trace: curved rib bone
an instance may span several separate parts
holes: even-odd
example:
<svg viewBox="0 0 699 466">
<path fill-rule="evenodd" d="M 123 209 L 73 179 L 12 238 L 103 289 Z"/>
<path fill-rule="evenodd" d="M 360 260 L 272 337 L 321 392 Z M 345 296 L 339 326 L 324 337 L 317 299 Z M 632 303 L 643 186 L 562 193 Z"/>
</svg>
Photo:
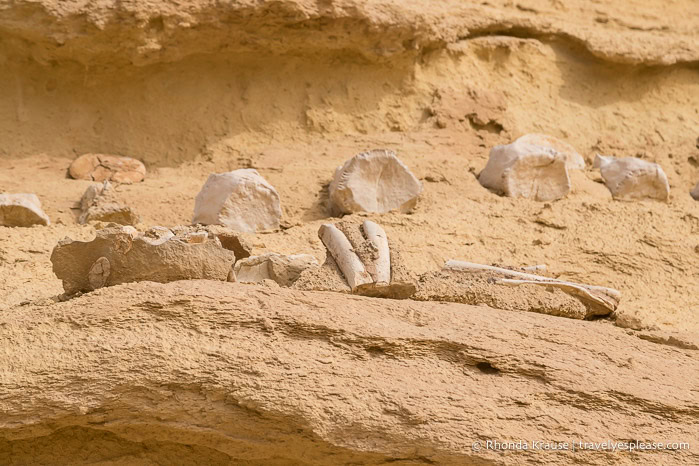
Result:
<svg viewBox="0 0 699 466">
<path fill-rule="evenodd" d="M 366 266 L 375 283 L 379 286 L 385 286 L 389 285 L 391 278 L 391 265 L 390 252 L 387 235 L 383 228 L 374 222 L 367 220 L 363 222 L 362 228 L 365 236 L 376 248 L 376 254 L 372 263 Z"/>
<path fill-rule="evenodd" d="M 332 224 L 322 224 L 318 233 L 320 238 L 344 275 L 350 287 L 353 292 L 361 285 L 373 283 L 372 277 L 366 271 L 364 266 L 357 255 L 353 250 L 352 245 L 344 234 Z"/>
<path fill-rule="evenodd" d="M 601 306 L 611 312 L 617 309 L 622 294 L 617 290 L 610 288 L 569 282 L 553 278 L 540 276 L 498 267 L 472 263 L 463 261 L 450 260 L 446 262 L 444 269 L 446 269 L 470 272 L 489 271 L 512 277 L 516 277 L 518 279 L 501 279 L 497 282 L 508 285 L 530 284 L 547 285 L 558 287 L 568 293 L 576 296 L 588 303 L 597 306 Z"/>
</svg>

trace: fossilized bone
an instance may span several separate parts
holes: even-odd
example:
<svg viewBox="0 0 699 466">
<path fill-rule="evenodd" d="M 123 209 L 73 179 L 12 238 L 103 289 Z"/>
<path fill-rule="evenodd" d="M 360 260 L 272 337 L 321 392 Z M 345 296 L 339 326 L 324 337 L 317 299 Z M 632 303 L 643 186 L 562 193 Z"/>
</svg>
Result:
<svg viewBox="0 0 699 466">
<path fill-rule="evenodd" d="M 391 277 L 391 263 L 390 252 L 387 235 L 383 228 L 374 222 L 368 220 L 363 222 L 362 227 L 365 236 L 375 247 L 376 254 L 372 263 L 366 265 L 367 270 L 377 286 L 386 286 L 390 283 Z"/>
<path fill-rule="evenodd" d="M 351 244 L 347 238 L 338 228 L 331 224 L 322 224 L 318 233 L 321 240 L 337 264 L 344 276 L 353 292 L 360 286 L 373 283 L 372 277 L 366 270 L 363 264 L 353 249 Z"/>
<path fill-rule="evenodd" d="M 601 308 L 599 314 L 613 312 L 618 306 L 622 294 L 617 290 L 610 288 L 576 283 L 512 270 L 503 268 L 461 261 L 450 260 L 445 263 L 445 269 L 463 271 L 476 273 L 482 271 L 488 271 L 515 278 L 504 278 L 497 280 L 497 283 L 513 286 L 524 284 L 530 284 L 557 287 L 567 293 L 577 297 L 587 304 L 596 308 Z"/>
</svg>

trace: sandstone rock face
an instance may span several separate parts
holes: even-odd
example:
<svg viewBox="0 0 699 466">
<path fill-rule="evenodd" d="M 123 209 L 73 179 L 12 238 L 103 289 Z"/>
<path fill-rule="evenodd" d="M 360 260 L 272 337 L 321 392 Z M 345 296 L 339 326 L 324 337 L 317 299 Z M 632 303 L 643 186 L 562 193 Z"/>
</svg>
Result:
<svg viewBox="0 0 699 466">
<path fill-rule="evenodd" d="M 75 179 L 91 180 L 101 182 L 106 181 L 110 181 L 127 184 L 143 181 L 146 173 L 146 169 L 142 162 L 132 158 L 112 155 L 98 154 L 85 154 L 74 160 L 69 169 L 70 176 Z"/>
<path fill-rule="evenodd" d="M 196 198 L 193 223 L 207 225 L 221 224 L 239 232 L 254 232 L 279 229 L 281 214 L 279 195 L 276 190 L 254 169 L 240 169 L 230 172 L 210 175 L 203 187 Z"/>
<path fill-rule="evenodd" d="M 699 201 L 699 183 L 697 183 L 697 184 L 694 188 L 690 193 L 690 194 L 692 197 L 694 199 Z"/>
<path fill-rule="evenodd" d="M 28 304 L 0 312 L 0 340 L 6 343 L 0 355 L 0 457 L 14 464 L 383 464 L 392 463 L 456 465 L 481 464 L 699 464 L 696 384 L 699 362 L 695 351 L 650 341 L 644 335 L 605 324 L 456 304 L 384 300 L 330 293 L 315 293 L 202 280 L 166 284 L 142 283 L 102 289 L 65 302 Z M 691 447 L 677 450 L 615 451 L 590 449 L 503 451 L 486 448 L 486 441 L 569 442 L 629 441 L 688 442 Z"/>
<path fill-rule="evenodd" d="M 566 142 L 552 136 L 535 133 L 529 133 L 517 139 L 517 142 L 536 145 L 540 146 L 549 147 L 564 155 L 566 160 L 566 168 L 570 170 L 573 169 L 578 169 L 583 170 L 585 167 L 585 162 L 583 158 L 575 149 L 575 148 Z"/>
<path fill-rule="evenodd" d="M 17 194 L 0 194 L 0 226 L 19 227 L 28 227 L 34 225 L 49 225 L 50 221 L 48 217 L 41 208 L 41 203 L 39 199 L 35 194 L 23 193 Z"/>
<path fill-rule="evenodd" d="M 422 190 L 422 186 L 420 182 L 410 171 L 406 165 L 397 158 L 394 152 L 386 150 L 374 150 L 356 155 L 337 168 L 329 188 L 330 201 L 333 212 L 347 214 L 357 212 L 385 213 L 392 210 L 407 212 L 413 209 Z"/>
<path fill-rule="evenodd" d="M 630 200 L 653 199 L 666 201 L 669 197 L 669 184 L 665 173 L 660 165 L 637 158 L 631 157 L 620 158 L 608 156 L 604 156 L 597 154 L 593 167 L 599 168 L 606 185 L 616 200 Z"/>
<path fill-rule="evenodd" d="M 110 182 L 106 181 L 102 184 L 97 184 L 89 186 L 83 195 L 80 202 L 81 208 L 81 214 L 79 218 L 79 223 L 83 224 L 93 221 L 113 222 L 123 225 L 135 225 L 138 221 L 138 216 L 134 213 L 130 207 L 124 205 L 120 202 L 116 193 Z"/>
<path fill-rule="evenodd" d="M 549 146 L 528 143 L 518 140 L 508 145 L 495 146 L 491 151 L 486 167 L 481 171 L 478 179 L 482 186 L 499 193 L 503 193 L 507 196 L 528 198 L 539 201 L 551 201 L 563 198 L 570 192 L 571 185 L 567 170 L 567 155 Z"/>
<path fill-rule="evenodd" d="M 266 280 L 272 280 L 281 286 L 287 287 L 292 285 L 303 271 L 311 267 L 315 267 L 319 266 L 318 262 L 312 255 L 304 254 L 289 255 L 287 256 L 275 253 L 269 253 L 258 256 L 253 256 L 245 259 L 239 260 L 235 263 L 234 270 L 235 280 L 244 283 L 260 283 Z"/>
<path fill-rule="evenodd" d="M 98 231 L 95 240 L 83 242 L 66 239 L 60 241 L 51 254 L 53 270 L 57 277 L 62 280 L 64 289 L 67 294 L 90 291 L 106 286 L 139 281 L 169 282 L 178 280 L 199 279 L 227 280 L 230 271 L 235 261 L 235 256 L 233 252 L 222 247 L 220 241 L 216 238 L 209 240 L 206 231 L 203 235 L 198 232 L 175 236 L 171 230 L 163 227 L 154 227 L 144 233 L 140 233 L 132 227 L 111 227 Z"/>
</svg>

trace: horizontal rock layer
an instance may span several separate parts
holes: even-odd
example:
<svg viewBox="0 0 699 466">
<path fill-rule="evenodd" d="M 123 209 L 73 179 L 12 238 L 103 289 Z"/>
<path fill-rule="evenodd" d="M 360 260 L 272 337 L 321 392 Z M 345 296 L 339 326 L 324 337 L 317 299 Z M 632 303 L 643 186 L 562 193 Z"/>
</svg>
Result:
<svg viewBox="0 0 699 466">
<path fill-rule="evenodd" d="M 9 464 L 85 462 L 205 462 L 211 465 L 245 460 L 252 464 L 386 464 L 559 464 L 563 463 L 692 464 L 699 462 L 699 411 L 694 374 L 699 373 L 697 352 L 652 342 L 602 322 L 587 322 L 455 304 L 406 302 L 208 281 L 191 281 L 166 284 L 140 283 L 101 289 L 64 303 L 40 302 L 12 308 L 0 315 L 0 339 L 5 342 L 0 358 L 0 456 Z M 621 452 L 580 451 L 570 452 L 472 450 L 473 443 L 490 441 L 638 441 L 689 442 L 693 450 Z"/>
<path fill-rule="evenodd" d="M 309 0 L 289 0 L 273 2 L 196 0 L 139 2 L 114 0 L 58 2 L 54 0 L 17 0 L 0 9 L 0 34 L 11 40 L 14 48 L 45 61 L 68 58 L 87 64 L 108 56 L 108 61 L 143 64 L 180 59 L 185 56 L 224 50 L 231 47 L 245 51 L 273 50 L 278 52 L 332 50 L 352 50 L 367 59 L 376 60 L 399 53 L 433 49 L 482 35 L 499 34 L 532 37 L 554 35 L 583 45 L 597 57 L 614 62 L 633 64 L 664 65 L 699 60 L 698 39 L 694 33 L 699 26 L 699 12 L 693 2 L 679 2 L 659 8 L 655 2 L 637 2 L 635 6 L 589 4 L 585 2 L 552 3 L 542 0 L 533 0 L 524 5 L 498 0 L 481 5 L 451 0 L 437 3 L 426 0 L 407 2 L 388 0 L 318 2 Z"/>
</svg>

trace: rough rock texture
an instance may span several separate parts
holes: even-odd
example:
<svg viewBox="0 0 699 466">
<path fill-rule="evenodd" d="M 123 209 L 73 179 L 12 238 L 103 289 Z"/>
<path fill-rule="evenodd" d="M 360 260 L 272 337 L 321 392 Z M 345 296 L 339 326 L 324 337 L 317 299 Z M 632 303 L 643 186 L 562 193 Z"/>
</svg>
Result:
<svg viewBox="0 0 699 466">
<path fill-rule="evenodd" d="M 34 225 L 49 225 L 50 221 L 48 217 L 41 207 L 41 203 L 39 199 L 35 194 L 25 193 L 20 193 L 16 194 L 0 194 L 0 226 L 17 227 L 28 227 Z"/>
<path fill-rule="evenodd" d="M 381 300 L 330 293 L 313 293 L 204 281 L 164 284 L 144 283 L 106 288 L 66 302 L 18 306 L 0 314 L 0 340 L 7 343 L 0 354 L 0 456 L 5 464 L 145 464 L 183 463 L 228 464 L 622 464 L 698 464 L 699 412 L 694 375 L 699 372 L 697 352 L 645 340 L 602 322 L 586 322 L 454 304 Z M 487 440 L 503 442 L 641 441 L 689 442 L 691 449 L 635 451 L 497 451 L 485 448 Z"/>
<path fill-rule="evenodd" d="M 486 167 L 479 174 L 478 180 L 483 186 L 496 192 L 504 194 L 509 197 L 520 197 L 533 199 L 539 201 L 550 201 L 563 198 L 570 192 L 571 184 L 567 171 L 568 155 L 549 146 L 528 143 L 526 139 L 516 141 L 507 145 L 499 145 L 492 148 Z"/>
<path fill-rule="evenodd" d="M 220 224 L 240 232 L 254 232 L 278 229 L 280 225 L 281 211 L 279 196 L 275 188 L 271 185 L 253 169 L 241 169 L 230 172 L 210 175 L 196 198 L 192 223 L 205 225 Z"/>
<path fill-rule="evenodd" d="M 84 154 L 73 161 L 69 168 L 69 173 L 72 178 L 76 179 L 98 181 L 110 181 L 127 184 L 141 182 L 144 178 L 146 173 L 146 169 L 142 162 L 132 158 L 112 155 L 98 154 Z"/>
<path fill-rule="evenodd" d="M 667 177 L 661 166 L 635 157 L 625 157 L 621 158 L 606 156 L 602 156 L 598 154 L 595 159 L 594 167 L 599 169 L 606 185 L 615 199 L 626 200 L 656 199 L 666 201 L 669 197 L 669 185 Z"/>
<path fill-rule="evenodd" d="M 392 210 L 408 212 L 413 209 L 422 190 L 422 185 L 405 164 L 397 158 L 393 151 L 385 150 L 373 150 L 356 155 L 337 168 L 329 188 L 329 194 L 332 211 L 336 213 L 346 213 L 362 212 L 385 213 Z"/>
<path fill-rule="evenodd" d="M 234 273 L 235 281 L 246 283 L 259 283 L 265 280 L 272 280 L 281 286 L 287 287 L 292 285 L 303 271 L 309 268 L 320 266 L 314 256 L 307 254 L 299 254 L 287 256 L 275 253 L 267 253 L 259 256 L 252 256 L 245 259 L 237 260 L 234 267 Z"/>
<path fill-rule="evenodd" d="M 547 147 L 551 148 L 565 156 L 567 169 L 579 169 L 581 170 L 585 168 L 585 162 L 582 156 L 577 152 L 573 146 L 564 141 L 549 135 L 535 133 L 531 133 L 520 137 L 516 140 L 519 142 Z"/>
<path fill-rule="evenodd" d="M 138 221 L 138 217 L 130 207 L 123 204 L 116 193 L 114 188 L 107 180 L 102 184 L 95 184 L 88 187 L 80 200 L 81 214 L 78 221 L 83 224 L 93 221 L 111 222 L 123 225 L 135 225 Z"/>
<path fill-rule="evenodd" d="M 226 280 L 235 261 L 234 252 L 223 248 L 217 239 L 209 240 L 207 232 L 192 233 L 182 236 L 176 236 L 167 228 L 155 227 L 141 234 L 132 227 L 112 227 L 97 231 L 96 237 L 90 242 L 74 241 L 67 238 L 59 242 L 51 254 L 53 270 L 57 277 L 62 280 L 65 292 L 70 295 L 79 292 L 87 292 L 106 286 L 141 281 L 166 282 L 189 279 L 205 279 Z"/>
</svg>

